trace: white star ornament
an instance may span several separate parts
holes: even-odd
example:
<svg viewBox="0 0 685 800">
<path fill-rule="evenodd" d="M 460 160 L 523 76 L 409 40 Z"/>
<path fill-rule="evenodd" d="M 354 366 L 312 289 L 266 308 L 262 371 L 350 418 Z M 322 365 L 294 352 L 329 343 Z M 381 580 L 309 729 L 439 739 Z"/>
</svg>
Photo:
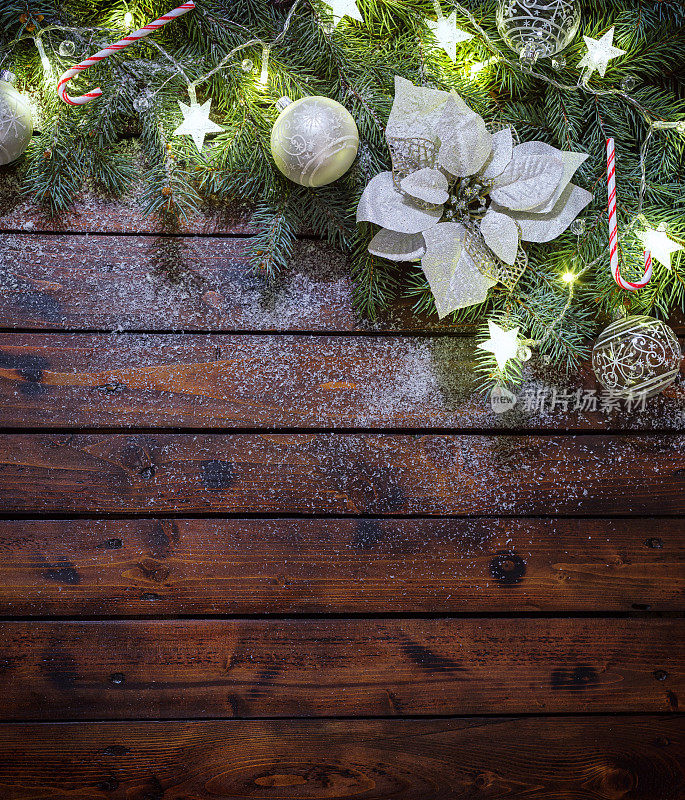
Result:
<svg viewBox="0 0 685 800">
<path fill-rule="evenodd" d="M 456 45 L 474 38 L 472 34 L 466 32 L 458 28 L 456 23 L 457 17 L 455 11 L 447 17 L 441 16 L 435 21 L 431 20 L 426 21 L 429 28 L 433 33 L 440 47 L 445 51 L 452 61 L 456 61 Z"/>
<path fill-rule="evenodd" d="M 653 257 L 665 266 L 670 269 L 671 265 L 671 254 L 685 249 L 683 246 L 670 239 L 665 232 L 657 230 L 650 230 L 636 234 L 642 241 L 646 250 L 651 252 Z"/>
<path fill-rule="evenodd" d="M 480 349 L 493 353 L 500 370 L 504 371 L 508 361 L 517 358 L 519 347 L 519 327 L 506 331 L 492 321 L 488 321 L 490 339 L 477 346 Z"/>
<path fill-rule="evenodd" d="M 587 36 L 583 37 L 588 50 L 586 54 L 578 64 L 579 68 L 585 68 L 586 72 L 584 78 L 587 82 L 596 69 L 602 77 L 604 77 L 609 61 L 619 56 L 627 54 L 625 50 L 613 46 L 614 26 L 599 39 L 597 40 Z"/>
<path fill-rule="evenodd" d="M 211 98 L 201 105 L 192 101 L 190 106 L 178 101 L 184 120 L 181 124 L 173 133 L 174 136 L 178 136 L 187 135 L 191 136 L 199 152 L 201 152 L 204 144 L 204 140 L 206 135 L 223 131 L 223 127 L 210 120 L 209 116 L 211 108 Z"/>
<path fill-rule="evenodd" d="M 327 0 L 327 4 L 331 9 L 334 20 L 334 27 L 336 27 L 343 17 L 347 16 L 360 22 L 363 22 L 363 18 L 358 8 L 355 0 Z"/>
</svg>

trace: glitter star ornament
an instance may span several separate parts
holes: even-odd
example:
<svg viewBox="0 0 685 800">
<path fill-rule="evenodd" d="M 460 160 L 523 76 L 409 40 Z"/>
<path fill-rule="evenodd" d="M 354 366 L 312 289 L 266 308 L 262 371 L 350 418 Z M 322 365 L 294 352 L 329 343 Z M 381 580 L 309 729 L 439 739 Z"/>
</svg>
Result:
<svg viewBox="0 0 685 800">
<path fill-rule="evenodd" d="M 519 327 L 506 331 L 492 321 L 488 321 L 490 338 L 478 346 L 479 349 L 493 353 L 500 370 L 504 372 L 508 361 L 517 358 L 520 346 L 519 339 Z"/>
<path fill-rule="evenodd" d="M 327 0 L 327 4 L 331 9 L 334 20 L 333 26 L 336 27 L 343 17 L 347 16 L 360 22 L 363 22 L 363 18 L 358 8 L 355 0 Z"/>
<path fill-rule="evenodd" d="M 660 230 L 650 230 L 636 234 L 642 241 L 646 250 L 650 251 L 653 257 L 666 267 L 670 269 L 671 265 L 671 254 L 685 249 L 683 246 L 670 239 L 664 231 Z"/>
<path fill-rule="evenodd" d="M 190 107 L 179 100 L 178 103 L 184 118 L 183 123 L 174 131 L 173 136 L 179 136 L 187 135 L 191 136 L 198 150 L 202 151 L 206 135 L 223 131 L 224 128 L 210 120 L 209 116 L 211 108 L 211 98 L 201 105 L 196 102 L 191 101 Z"/>
<path fill-rule="evenodd" d="M 473 39 L 473 35 L 462 30 L 457 27 L 456 11 L 447 17 L 441 14 L 436 21 L 431 20 L 427 20 L 427 24 L 429 28 L 433 33 L 439 45 L 451 59 L 452 61 L 456 61 L 456 50 L 457 44 Z"/>
<path fill-rule="evenodd" d="M 0 80 L 0 166 L 7 164 L 17 159 L 24 153 L 30 142 L 33 132 L 33 116 L 27 100 L 8 81 Z"/>
<path fill-rule="evenodd" d="M 583 37 L 588 50 L 587 54 L 583 58 L 578 64 L 579 68 L 585 68 L 586 72 L 584 78 L 587 82 L 594 72 L 598 71 L 601 76 L 604 77 L 609 61 L 619 56 L 625 55 L 626 51 L 613 46 L 614 26 L 598 40 L 586 36 Z"/>
</svg>

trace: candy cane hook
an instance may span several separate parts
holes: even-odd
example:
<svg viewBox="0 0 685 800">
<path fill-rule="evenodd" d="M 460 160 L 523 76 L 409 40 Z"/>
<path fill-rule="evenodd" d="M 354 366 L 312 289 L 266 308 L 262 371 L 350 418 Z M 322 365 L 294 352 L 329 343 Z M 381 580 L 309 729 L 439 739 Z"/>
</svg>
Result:
<svg viewBox="0 0 685 800">
<path fill-rule="evenodd" d="M 102 95 L 102 91 L 99 87 L 86 93 L 79 97 L 72 97 L 67 94 L 66 88 L 69 81 L 81 72 L 103 60 L 114 53 L 147 36 L 178 17 L 196 8 L 193 0 L 189 0 L 182 5 L 117 42 L 100 51 L 94 55 L 69 69 L 61 77 L 57 86 L 58 96 L 66 103 L 70 105 L 83 105 Z"/>
<path fill-rule="evenodd" d="M 650 251 L 645 250 L 645 271 L 640 281 L 636 282 L 627 281 L 620 275 L 618 255 L 618 232 L 616 202 L 615 155 L 614 138 L 606 139 L 607 157 L 608 206 L 609 220 L 610 261 L 612 274 L 617 285 L 625 290 L 632 291 L 645 287 L 649 282 L 652 276 L 652 257 Z"/>
</svg>

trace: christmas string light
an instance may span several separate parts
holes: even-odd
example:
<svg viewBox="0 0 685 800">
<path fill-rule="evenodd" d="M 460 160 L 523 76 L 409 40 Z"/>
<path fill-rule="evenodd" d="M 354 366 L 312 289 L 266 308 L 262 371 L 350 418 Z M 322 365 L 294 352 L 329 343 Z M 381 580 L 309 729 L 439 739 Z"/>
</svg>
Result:
<svg viewBox="0 0 685 800">
<path fill-rule="evenodd" d="M 258 85 L 263 88 L 266 88 L 268 84 L 269 74 L 269 62 L 271 47 L 267 45 L 264 45 L 262 53 L 262 58 L 260 76 L 258 80 Z"/>
<path fill-rule="evenodd" d="M 40 37 L 34 37 L 34 42 L 39 55 L 44 74 L 47 80 L 51 81 L 54 77 L 51 65 L 46 53 L 44 46 Z"/>
</svg>

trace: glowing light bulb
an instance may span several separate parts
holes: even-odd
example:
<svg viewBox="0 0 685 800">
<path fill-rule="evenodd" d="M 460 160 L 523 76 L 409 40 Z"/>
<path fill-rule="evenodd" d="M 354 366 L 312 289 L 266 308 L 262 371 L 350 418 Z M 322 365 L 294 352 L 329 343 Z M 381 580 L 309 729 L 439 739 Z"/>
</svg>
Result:
<svg viewBox="0 0 685 800">
<path fill-rule="evenodd" d="M 567 271 L 567 272 L 563 274 L 561 279 L 565 282 L 565 283 L 570 284 L 574 283 L 576 281 L 577 277 L 573 272 Z"/>
<path fill-rule="evenodd" d="M 127 27 L 131 27 L 131 26 L 133 22 L 133 15 L 130 11 L 126 11 L 124 15 L 123 20 L 124 26 Z"/>
<path fill-rule="evenodd" d="M 35 45 L 38 51 L 45 77 L 49 82 L 54 78 L 51 65 L 42 42 L 40 38 L 34 38 Z"/>
<path fill-rule="evenodd" d="M 476 62 L 471 66 L 469 71 L 471 78 L 476 78 L 484 69 L 497 61 L 497 57 L 494 56 L 484 61 Z"/>
<path fill-rule="evenodd" d="M 268 46 L 264 46 L 263 50 L 261 71 L 257 81 L 257 85 L 262 88 L 267 88 L 269 77 L 269 67 L 270 49 Z"/>
</svg>

